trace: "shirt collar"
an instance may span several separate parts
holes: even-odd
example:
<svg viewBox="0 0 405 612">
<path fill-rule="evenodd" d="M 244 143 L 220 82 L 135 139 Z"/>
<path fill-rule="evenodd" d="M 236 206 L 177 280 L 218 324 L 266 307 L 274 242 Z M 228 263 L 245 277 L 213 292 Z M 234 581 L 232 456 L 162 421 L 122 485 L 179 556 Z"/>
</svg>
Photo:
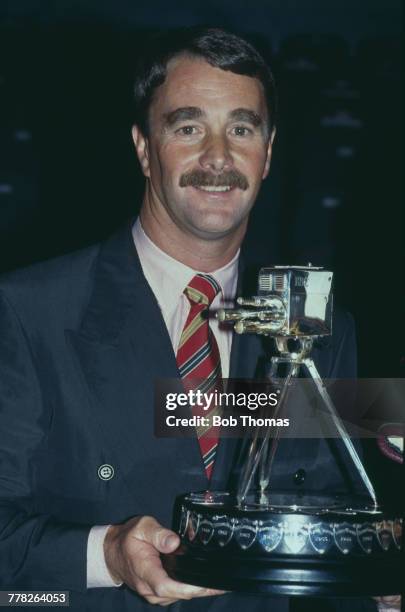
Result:
<svg viewBox="0 0 405 612">
<path fill-rule="evenodd" d="M 156 297 L 161 308 L 170 309 L 176 308 L 185 288 L 196 273 L 205 273 L 198 270 L 195 270 L 173 258 L 159 248 L 145 233 L 138 217 L 133 227 L 133 237 L 144 274 Z M 240 249 L 232 259 L 232 260 L 219 269 L 209 273 L 220 284 L 221 292 L 220 303 L 227 303 L 234 300 L 236 290 Z"/>
</svg>

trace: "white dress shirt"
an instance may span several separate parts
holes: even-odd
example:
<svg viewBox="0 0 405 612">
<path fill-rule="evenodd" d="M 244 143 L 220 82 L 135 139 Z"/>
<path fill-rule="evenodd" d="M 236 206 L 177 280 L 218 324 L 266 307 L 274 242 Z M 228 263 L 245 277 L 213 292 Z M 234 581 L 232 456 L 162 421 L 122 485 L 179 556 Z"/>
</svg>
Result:
<svg viewBox="0 0 405 612">
<path fill-rule="evenodd" d="M 174 352 L 176 353 L 182 331 L 190 309 L 190 303 L 184 294 L 184 290 L 196 273 L 201 272 L 191 268 L 171 257 L 155 245 L 145 233 L 138 218 L 133 227 L 133 237 L 144 275 L 152 290 L 157 300 L 173 346 Z M 113 581 L 105 564 L 103 547 L 105 535 L 109 526 L 92 526 L 89 535 L 87 549 L 87 588 L 120 586 Z M 210 273 L 220 285 L 221 291 L 215 298 L 210 308 L 212 312 L 219 308 L 232 305 L 236 294 L 238 271 L 239 250 L 232 260 L 221 268 Z M 221 360 L 222 377 L 226 379 L 229 375 L 229 368 L 232 337 L 232 332 L 229 326 L 223 326 L 214 318 L 210 318 L 210 325 L 217 341 Z"/>
</svg>

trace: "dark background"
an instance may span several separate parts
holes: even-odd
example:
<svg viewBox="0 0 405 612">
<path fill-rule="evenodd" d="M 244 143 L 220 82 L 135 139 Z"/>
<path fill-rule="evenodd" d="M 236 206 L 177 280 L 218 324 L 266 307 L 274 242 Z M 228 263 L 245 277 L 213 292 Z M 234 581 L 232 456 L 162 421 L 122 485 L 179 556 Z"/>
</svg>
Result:
<svg viewBox="0 0 405 612">
<path fill-rule="evenodd" d="M 153 29 L 203 23 L 224 26 L 249 35 L 268 58 L 276 75 L 280 93 L 280 118 L 272 171 L 264 186 L 252 218 L 248 242 L 250 262 L 290 264 L 313 262 L 335 270 L 335 299 L 354 314 L 358 330 L 360 375 L 367 376 L 404 376 L 403 311 L 403 189 L 401 171 L 403 162 L 402 91 L 402 3 L 398 0 L 270 0 L 266 1 L 214 0 L 202 3 L 154 1 L 138 7 L 132 0 L 110 2 L 54 0 L 15 0 L 0 5 L 0 270 L 5 271 L 84 246 L 106 236 L 139 208 L 143 183 L 129 135 L 132 117 L 131 86 L 135 59 Z"/>
<path fill-rule="evenodd" d="M 280 116 L 271 172 L 265 183 L 251 219 L 247 253 L 250 264 L 301 264 L 309 261 L 335 270 L 335 300 L 354 314 L 358 337 L 360 375 L 366 377 L 405 377 L 403 207 L 403 121 L 402 58 L 403 22 L 401 0 L 206 0 L 202 2 L 155 0 L 141 5 L 133 0 L 14 0 L 0 3 L 0 272 L 67 252 L 103 238 L 139 209 L 144 183 L 129 136 L 132 122 L 131 87 L 136 57 L 154 29 L 201 23 L 228 27 L 251 37 L 272 65 L 280 91 Z M 367 464 L 378 493 L 398 504 L 403 476 L 400 466 L 382 457 L 373 439 L 365 447 Z"/>
</svg>

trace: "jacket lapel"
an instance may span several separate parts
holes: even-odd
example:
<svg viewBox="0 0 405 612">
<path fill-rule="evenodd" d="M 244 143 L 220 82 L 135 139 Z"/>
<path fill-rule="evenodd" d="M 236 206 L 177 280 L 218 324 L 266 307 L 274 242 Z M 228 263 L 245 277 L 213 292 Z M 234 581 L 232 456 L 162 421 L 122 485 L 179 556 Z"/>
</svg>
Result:
<svg viewBox="0 0 405 612">
<path fill-rule="evenodd" d="M 93 292 L 79 331 L 66 330 L 66 337 L 73 350 L 78 366 L 89 394 L 89 403 L 100 426 L 111 457 L 115 460 L 125 478 L 133 465 L 134 458 L 142 457 L 142 464 L 152 464 L 161 458 L 168 470 L 173 463 L 173 474 L 180 454 L 183 465 L 195 466 L 194 472 L 198 472 L 201 461 L 197 440 L 154 438 L 154 384 L 160 378 L 178 378 L 178 371 L 170 339 L 157 302 L 143 274 L 133 241 L 131 230 L 129 226 L 101 245 L 95 271 Z"/>
</svg>

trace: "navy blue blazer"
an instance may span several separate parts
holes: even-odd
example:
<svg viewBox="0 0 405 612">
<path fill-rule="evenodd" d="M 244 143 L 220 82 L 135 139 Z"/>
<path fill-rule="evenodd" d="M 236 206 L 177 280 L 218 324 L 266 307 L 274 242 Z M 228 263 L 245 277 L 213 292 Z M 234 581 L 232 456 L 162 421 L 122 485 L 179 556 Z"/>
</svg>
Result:
<svg viewBox="0 0 405 612">
<path fill-rule="evenodd" d="M 86 590 L 86 555 L 88 531 L 92 525 L 122 522 L 135 515 L 151 515 L 165 525 L 171 526 L 173 502 L 177 494 L 207 487 L 197 440 L 188 438 L 154 438 L 153 392 L 155 378 L 178 377 L 174 352 L 156 300 L 143 275 L 128 225 L 104 243 L 3 276 L 0 282 L 0 588 L 71 590 L 71 609 L 116 612 L 148 610 L 152 607 L 126 587 Z M 297 445 L 289 444 L 277 459 L 279 472 L 291 485 L 295 471 L 302 467 L 321 488 L 341 479 L 326 444 L 308 444 L 297 452 Z M 356 357 L 353 327 L 350 315 L 337 313 L 332 343 L 316 351 L 315 358 L 323 377 L 354 376 Z M 288 600 L 231 594 L 225 596 L 175 604 L 174 610 L 287 610 Z M 231 358 L 231 376 L 252 377 L 263 351 L 258 337 L 235 337 Z M 226 443 L 220 445 L 212 488 L 224 486 L 222 470 Z M 99 468 L 106 463 L 114 468 L 114 476 L 107 481 L 99 477 Z"/>
</svg>

